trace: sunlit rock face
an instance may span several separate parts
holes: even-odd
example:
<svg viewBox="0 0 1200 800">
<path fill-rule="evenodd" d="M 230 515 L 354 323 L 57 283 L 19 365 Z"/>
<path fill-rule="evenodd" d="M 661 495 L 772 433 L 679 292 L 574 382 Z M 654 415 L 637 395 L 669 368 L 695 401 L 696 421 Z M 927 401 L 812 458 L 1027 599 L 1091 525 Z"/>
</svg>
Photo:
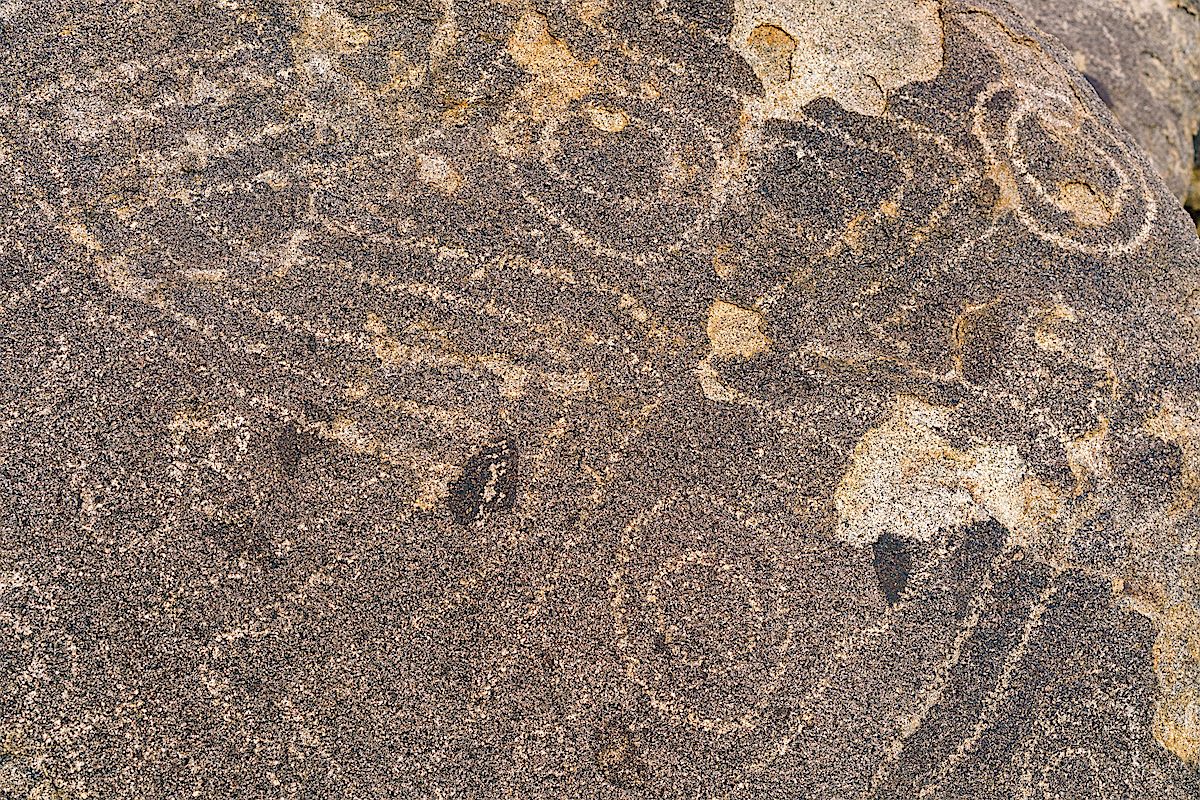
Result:
<svg viewBox="0 0 1200 800">
<path fill-rule="evenodd" d="M 676 0 L 124 3 L 0 1 L 0 323 L 0 532 L 0 788 L 18 797 L 893 798 L 1195 798 L 1200 792 L 1200 352 L 1200 244 L 1184 211 L 1063 49 L 999 2 Z"/>
</svg>

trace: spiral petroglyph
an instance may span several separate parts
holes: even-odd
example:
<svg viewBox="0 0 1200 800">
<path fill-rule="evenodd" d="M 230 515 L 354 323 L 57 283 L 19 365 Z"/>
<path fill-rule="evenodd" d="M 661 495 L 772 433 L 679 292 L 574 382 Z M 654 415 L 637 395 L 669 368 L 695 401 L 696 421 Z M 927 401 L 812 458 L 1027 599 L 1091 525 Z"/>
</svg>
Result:
<svg viewBox="0 0 1200 800">
<path fill-rule="evenodd" d="M 718 735 L 755 727 L 787 670 L 794 644 L 787 598 L 790 592 L 778 566 L 771 564 L 772 554 L 748 540 L 736 552 L 720 552 L 727 537 L 715 529 L 725 527 L 751 538 L 756 531 L 722 503 L 704 497 L 660 504 L 629 524 L 623 534 L 617 569 L 612 578 L 614 630 L 629 678 L 644 690 L 652 706 L 673 724 L 685 724 Z M 708 504 L 708 513 L 698 513 L 688 505 L 697 502 Z"/>
<path fill-rule="evenodd" d="M 1032 233 L 1056 246 L 1090 255 L 1122 253 L 1140 247 L 1151 233 L 1159 202 L 1150 190 L 1150 180 L 1129 145 L 1105 130 L 1067 95 L 1018 84 L 1015 88 L 992 84 L 975 100 L 974 129 L 1001 192 L 1010 192 L 1013 212 Z M 1079 154 L 1079 159 L 1064 170 L 1053 153 L 1064 146 Z"/>
</svg>

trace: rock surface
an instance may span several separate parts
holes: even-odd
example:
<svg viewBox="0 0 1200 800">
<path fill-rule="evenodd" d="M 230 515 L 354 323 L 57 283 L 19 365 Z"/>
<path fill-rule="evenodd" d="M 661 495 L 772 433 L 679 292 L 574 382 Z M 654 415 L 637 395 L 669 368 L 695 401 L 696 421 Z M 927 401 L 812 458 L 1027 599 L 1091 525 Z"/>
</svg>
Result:
<svg viewBox="0 0 1200 800">
<path fill-rule="evenodd" d="M 1015 7 L 1039 28 L 1057 38 L 1071 50 L 1072 61 L 1147 154 L 1173 194 L 1195 214 L 1200 214 L 1200 4 L 1194 0 L 1098 0 L 1082 3 L 1059 0 L 1014 0 Z"/>
<path fill-rule="evenodd" d="M 980 0 L 661 0 L 336 2 L 0 1 L 0 354 L 0 787 L 13 797 L 1190 798 L 1200 796 L 1200 508 L 1200 244 L 1178 203 L 1063 50 L 1001 4 Z"/>
</svg>

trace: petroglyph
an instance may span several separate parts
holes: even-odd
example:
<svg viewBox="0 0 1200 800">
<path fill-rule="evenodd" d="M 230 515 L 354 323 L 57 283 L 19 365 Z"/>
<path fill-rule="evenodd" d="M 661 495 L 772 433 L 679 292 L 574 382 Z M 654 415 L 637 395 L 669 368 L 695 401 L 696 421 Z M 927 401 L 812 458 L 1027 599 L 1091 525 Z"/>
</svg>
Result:
<svg viewBox="0 0 1200 800">
<path fill-rule="evenodd" d="M 134 785 L 147 797 L 384 793 L 545 798 L 597 796 L 971 798 L 1003 786 L 1026 798 L 1191 797 L 1197 795 L 1197 520 L 1200 513 L 1199 251 L 1194 233 L 1139 151 L 1072 60 L 1002 3 L 919 0 L 655 0 L 218 3 L 195 13 L 144 0 L 52 18 L 24 3 L 0 3 L 0 164 L 9 202 L 0 203 L 0 405 L 1 651 L 15 667 L 0 684 L 0 785 L 24 794 L 117 795 Z"/>
</svg>

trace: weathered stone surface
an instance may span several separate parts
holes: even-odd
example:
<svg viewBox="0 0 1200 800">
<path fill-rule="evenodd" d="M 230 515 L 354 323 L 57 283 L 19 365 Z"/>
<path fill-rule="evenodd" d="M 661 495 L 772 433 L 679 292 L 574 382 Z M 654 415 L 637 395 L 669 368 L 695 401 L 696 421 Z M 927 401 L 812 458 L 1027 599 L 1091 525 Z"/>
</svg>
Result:
<svg viewBox="0 0 1200 800">
<path fill-rule="evenodd" d="M 1200 213 L 1200 5 L 1194 0 L 1099 0 L 1083 3 L 1060 0 L 1014 0 L 1014 6 L 1037 26 L 1057 38 L 1071 50 L 1072 61 L 1147 154 L 1173 194 L 1195 211 Z"/>
<path fill-rule="evenodd" d="M 1200 488 L 1200 242 L 1176 201 L 1061 48 L 998 2 L 667 0 L 166 3 L 0 1 L 0 266 L 0 664 L 0 787 L 15 797 L 1195 798 L 1200 792 L 1200 650 L 1197 499 Z"/>
</svg>

